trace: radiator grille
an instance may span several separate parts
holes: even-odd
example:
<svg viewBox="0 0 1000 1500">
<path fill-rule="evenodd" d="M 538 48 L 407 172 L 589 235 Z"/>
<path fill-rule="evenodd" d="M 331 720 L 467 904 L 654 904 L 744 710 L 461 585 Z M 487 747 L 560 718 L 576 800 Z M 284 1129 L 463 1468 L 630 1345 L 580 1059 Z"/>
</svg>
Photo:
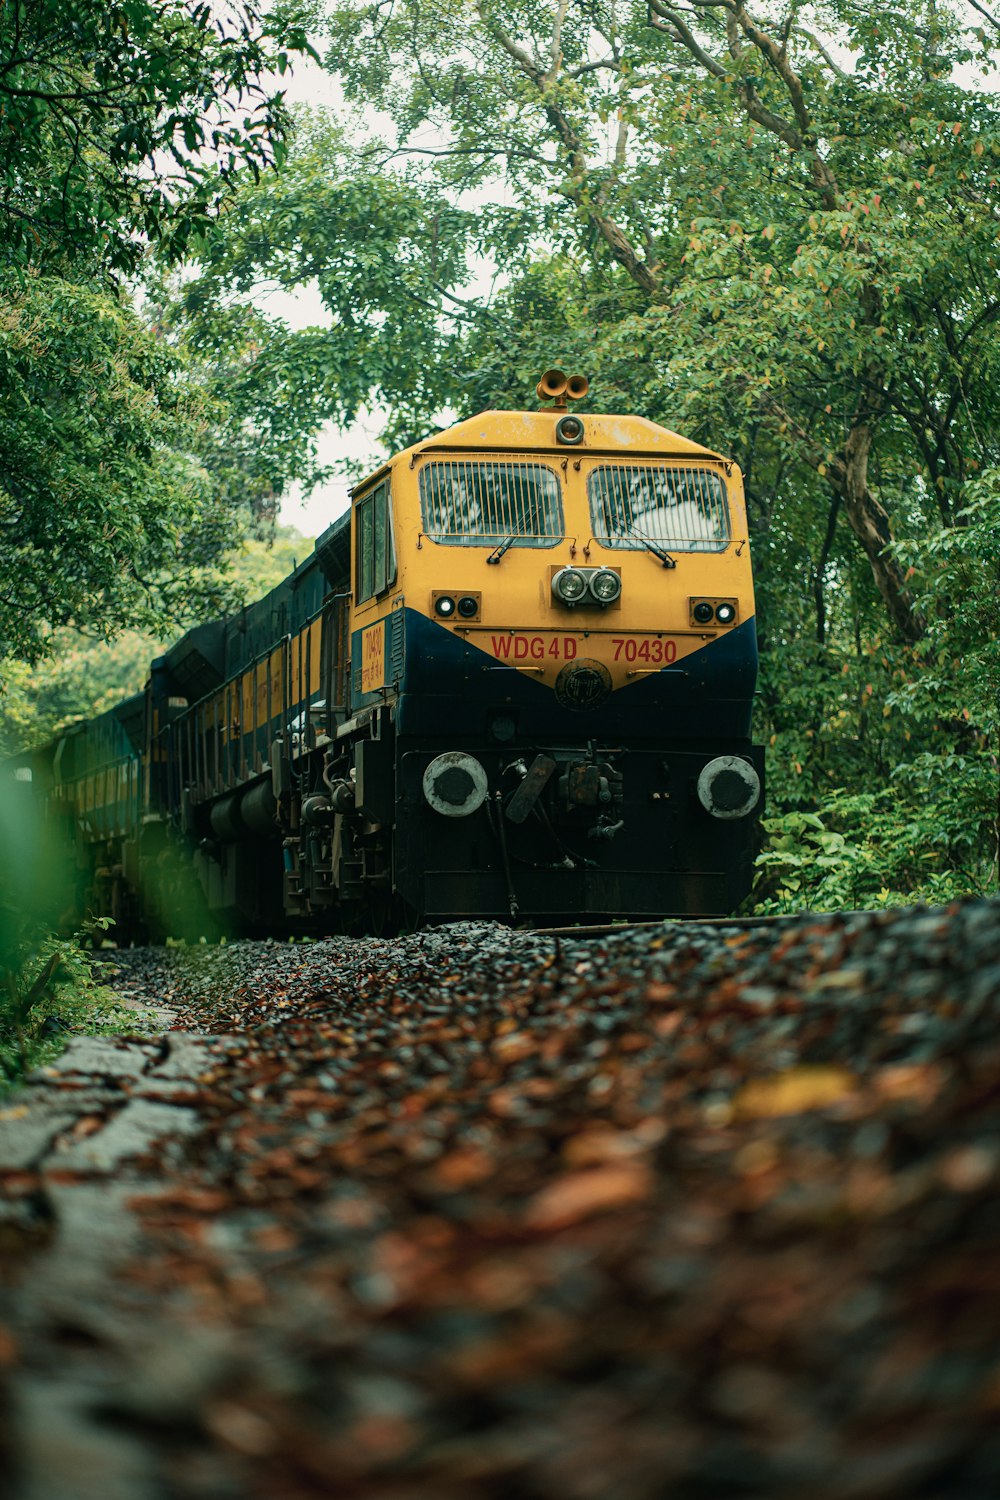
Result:
<svg viewBox="0 0 1000 1500">
<path fill-rule="evenodd" d="M 587 488 L 595 539 L 607 547 L 639 549 L 643 538 L 664 548 L 680 551 L 723 551 L 730 539 L 729 516 L 724 484 L 718 474 L 706 469 L 643 465 L 600 465 L 588 475 Z"/>
<path fill-rule="evenodd" d="M 419 486 L 424 533 L 432 540 L 449 545 L 495 546 L 514 536 L 517 546 L 551 547 L 565 534 L 560 477 L 553 468 L 526 460 L 502 461 L 472 459 L 460 461 L 431 461 L 420 471 Z"/>
</svg>

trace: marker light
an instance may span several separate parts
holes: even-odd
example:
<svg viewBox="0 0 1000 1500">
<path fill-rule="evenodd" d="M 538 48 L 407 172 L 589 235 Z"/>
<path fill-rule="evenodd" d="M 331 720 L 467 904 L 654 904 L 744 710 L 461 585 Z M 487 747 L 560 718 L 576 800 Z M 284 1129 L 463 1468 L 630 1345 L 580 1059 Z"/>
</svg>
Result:
<svg viewBox="0 0 1000 1500">
<path fill-rule="evenodd" d="M 726 602 L 722 602 L 716 607 L 715 614 L 716 618 L 720 624 L 727 625 L 733 623 L 736 617 L 736 610 L 733 604 Z"/>
<path fill-rule="evenodd" d="M 695 621 L 700 624 L 707 624 L 713 619 L 713 605 L 705 600 L 695 603 L 692 609 L 692 615 Z"/>
<path fill-rule="evenodd" d="M 577 415 L 565 415 L 556 423 L 555 435 L 558 442 L 572 446 L 578 445 L 583 441 L 584 433 L 584 423 Z"/>
<path fill-rule="evenodd" d="M 434 607 L 435 612 L 439 617 L 448 618 L 454 615 L 456 608 L 456 604 L 454 598 L 446 595 L 442 595 L 435 600 Z"/>
<path fill-rule="evenodd" d="M 588 590 L 587 578 L 579 569 L 566 567 L 556 573 L 552 580 L 552 590 L 556 597 L 562 602 L 570 605 L 578 603 L 584 598 Z"/>
<path fill-rule="evenodd" d="M 601 568 L 592 574 L 590 580 L 590 588 L 594 597 L 600 604 L 605 605 L 615 602 L 622 593 L 622 584 L 620 576 L 611 569 Z"/>
<path fill-rule="evenodd" d="M 479 602 L 477 598 L 467 595 L 459 598 L 457 607 L 459 615 L 467 619 L 474 618 L 477 614 L 479 610 Z"/>
</svg>

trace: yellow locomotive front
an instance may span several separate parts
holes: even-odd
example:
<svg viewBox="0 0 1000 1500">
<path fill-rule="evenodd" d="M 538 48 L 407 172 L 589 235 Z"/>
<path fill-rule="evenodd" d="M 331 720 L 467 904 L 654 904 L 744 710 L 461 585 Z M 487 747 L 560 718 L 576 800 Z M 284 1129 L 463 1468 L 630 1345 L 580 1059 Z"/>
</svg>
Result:
<svg viewBox="0 0 1000 1500">
<path fill-rule="evenodd" d="M 355 492 L 351 711 L 364 723 L 367 746 L 358 759 L 371 826 L 383 830 L 387 881 L 410 909 L 428 917 L 526 915 L 535 920 L 727 912 L 736 907 L 749 889 L 763 762 L 749 735 L 757 663 L 752 580 L 740 470 L 730 460 L 635 416 L 576 415 L 560 397 L 587 389 L 550 371 L 539 390 L 557 403 L 541 412 L 485 412 L 405 451 Z"/>
</svg>

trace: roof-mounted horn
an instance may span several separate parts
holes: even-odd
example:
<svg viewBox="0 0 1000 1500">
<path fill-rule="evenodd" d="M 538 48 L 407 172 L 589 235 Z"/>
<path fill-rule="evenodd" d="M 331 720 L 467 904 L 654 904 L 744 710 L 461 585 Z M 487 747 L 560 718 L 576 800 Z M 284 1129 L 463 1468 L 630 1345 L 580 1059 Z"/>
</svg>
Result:
<svg viewBox="0 0 1000 1500">
<path fill-rule="evenodd" d="M 589 391 L 589 382 L 586 376 L 578 375 L 568 377 L 559 369 L 550 369 L 543 374 L 536 387 L 537 395 L 540 401 L 553 401 L 556 409 L 565 409 L 568 401 L 582 399 Z"/>
</svg>

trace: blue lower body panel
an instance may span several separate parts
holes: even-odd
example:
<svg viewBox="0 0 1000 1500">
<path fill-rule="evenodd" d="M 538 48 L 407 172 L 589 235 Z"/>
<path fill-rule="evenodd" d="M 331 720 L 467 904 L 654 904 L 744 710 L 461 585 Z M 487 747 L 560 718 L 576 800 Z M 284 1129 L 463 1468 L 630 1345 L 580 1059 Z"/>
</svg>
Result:
<svg viewBox="0 0 1000 1500">
<path fill-rule="evenodd" d="M 750 716 L 757 661 L 753 621 L 713 641 L 670 670 L 644 676 L 588 711 L 562 708 L 551 688 L 493 658 L 421 616 L 407 613 L 404 662 L 395 714 L 396 786 L 393 874 L 395 887 L 408 904 L 429 918 L 464 916 L 521 917 L 539 921 L 724 914 L 736 910 L 751 888 L 760 801 L 740 819 L 711 816 L 698 797 L 698 777 L 710 760 L 733 755 L 754 765 L 763 784 L 763 754 L 750 743 Z M 487 799 L 465 817 L 444 816 L 429 805 L 422 780 L 432 759 L 449 750 L 474 756 L 486 772 Z M 527 769 L 539 758 L 556 766 L 526 817 L 512 822 L 505 812 Z M 600 787 L 590 802 L 575 793 Z"/>
</svg>

